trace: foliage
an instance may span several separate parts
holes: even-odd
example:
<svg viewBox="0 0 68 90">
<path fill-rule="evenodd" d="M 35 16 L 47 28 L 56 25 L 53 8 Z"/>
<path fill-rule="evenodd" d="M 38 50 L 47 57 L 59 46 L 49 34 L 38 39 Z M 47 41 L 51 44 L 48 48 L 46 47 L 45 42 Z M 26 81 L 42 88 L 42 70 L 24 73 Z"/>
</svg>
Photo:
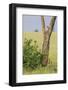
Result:
<svg viewBox="0 0 68 90">
<path fill-rule="evenodd" d="M 23 64 L 25 68 L 29 68 L 34 69 L 38 67 L 38 65 L 40 65 L 42 57 L 43 56 L 38 49 L 37 43 L 36 39 L 35 41 L 32 41 L 32 39 L 27 40 L 26 38 L 24 41 L 24 48 L 23 53 L 24 51 L 23 56 Z"/>
<path fill-rule="evenodd" d="M 38 29 L 36 29 L 35 32 L 38 32 Z"/>
</svg>

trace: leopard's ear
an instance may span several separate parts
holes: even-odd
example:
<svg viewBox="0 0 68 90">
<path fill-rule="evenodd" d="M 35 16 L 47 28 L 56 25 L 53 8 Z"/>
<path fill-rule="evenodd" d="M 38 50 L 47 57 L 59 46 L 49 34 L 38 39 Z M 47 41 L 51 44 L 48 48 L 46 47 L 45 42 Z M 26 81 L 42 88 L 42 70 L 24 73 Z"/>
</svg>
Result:
<svg viewBox="0 0 68 90">
<path fill-rule="evenodd" d="M 48 29 L 51 27 L 47 26 L 47 30 Z"/>
</svg>

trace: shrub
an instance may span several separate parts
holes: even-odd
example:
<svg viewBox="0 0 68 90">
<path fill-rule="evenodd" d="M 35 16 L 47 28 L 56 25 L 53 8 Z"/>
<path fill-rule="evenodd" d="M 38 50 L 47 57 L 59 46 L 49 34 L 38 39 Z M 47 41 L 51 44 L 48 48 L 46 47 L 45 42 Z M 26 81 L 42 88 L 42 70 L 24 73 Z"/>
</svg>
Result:
<svg viewBox="0 0 68 90">
<path fill-rule="evenodd" d="M 38 49 L 37 42 L 38 41 L 32 41 L 32 39 L 28 40 L 26 39 L 24 40 L 24 44 L 23 57 L 23 64 L 25 68 L 29 68 L 34 69 L 38 67 L 38 65 L 40 65 L 42 57 L 42 55 Z"/>
</svg>

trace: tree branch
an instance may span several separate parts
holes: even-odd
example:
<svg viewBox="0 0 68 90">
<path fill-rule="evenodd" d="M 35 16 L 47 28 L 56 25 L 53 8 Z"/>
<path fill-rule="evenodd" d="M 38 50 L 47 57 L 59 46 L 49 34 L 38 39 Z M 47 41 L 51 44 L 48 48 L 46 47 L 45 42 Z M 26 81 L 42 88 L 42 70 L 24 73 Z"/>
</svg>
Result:
<svg viewBox="0 0 68 90">
<path fill-rule="evenodd" d="M 45 25 L 44 16 L 41 16 L 42 28 L 43 33 L 45 30 Z"/>
<path fill-rule="evenodd" d="M 53 30 L 54 24 L 55 24 L 56 16 L 52 16 L 51 19 L 49 27 L 49 32 L 50 36 Z"/>
</svg>

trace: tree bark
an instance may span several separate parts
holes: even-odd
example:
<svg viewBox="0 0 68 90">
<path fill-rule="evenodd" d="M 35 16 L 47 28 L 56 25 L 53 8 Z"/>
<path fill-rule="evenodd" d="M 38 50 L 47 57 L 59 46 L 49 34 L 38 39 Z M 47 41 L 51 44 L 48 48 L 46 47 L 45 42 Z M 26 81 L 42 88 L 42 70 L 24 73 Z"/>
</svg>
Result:
<svg viewBox="0 0 68 90">
<path fill-rule="evenodd" d="M 44 16 L 41 16 L 42 26 L 43 38 L 42 51 L 43 56 L 42 65 L 45 66 L 48 64 L 49 49 L 50 39 L 53 29 L 56 17 L 54 16 L 51 17 L 51 19 L 50 23 L 48 27 L 48 30 L 46 30 L 45 25 Z"/>
</svg>

